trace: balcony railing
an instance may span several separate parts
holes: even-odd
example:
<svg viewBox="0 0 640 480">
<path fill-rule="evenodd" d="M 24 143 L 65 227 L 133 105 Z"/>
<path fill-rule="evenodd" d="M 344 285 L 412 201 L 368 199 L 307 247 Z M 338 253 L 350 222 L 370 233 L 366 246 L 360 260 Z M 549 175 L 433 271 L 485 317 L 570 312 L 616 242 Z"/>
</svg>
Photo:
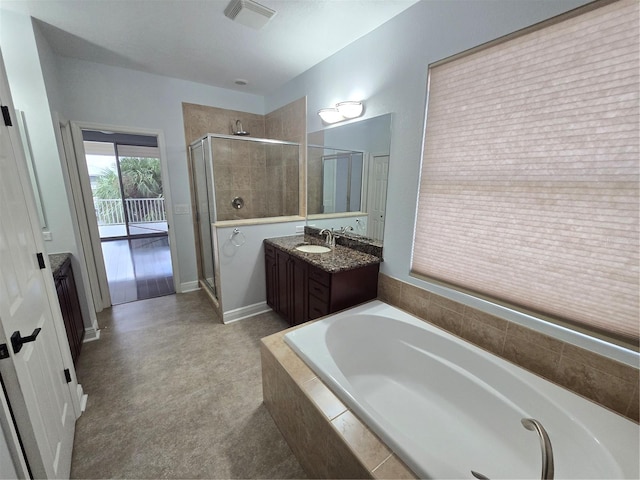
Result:
<svg viewBox="0 0 640 480">
<path fill-rule="evenodd" d="M 130 223 L 149 223 L 166 222 L 166 218 L 164 204 L 164 198 L 133 198 L 125 200 L 124 205 L 126 209 L 128 219 Z M 99 199 L 94 197 L 93 199 L 99 226 L 108 225 L 117 225 L 125 223 L 123 204 L 122 199 Z"/>
</svg>

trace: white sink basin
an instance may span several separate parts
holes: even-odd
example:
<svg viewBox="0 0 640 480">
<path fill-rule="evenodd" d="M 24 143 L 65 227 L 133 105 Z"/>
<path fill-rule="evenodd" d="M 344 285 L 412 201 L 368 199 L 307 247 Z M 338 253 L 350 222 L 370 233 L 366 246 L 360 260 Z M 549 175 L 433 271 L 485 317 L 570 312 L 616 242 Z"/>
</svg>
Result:
<svg viewBox="0 0 640 480">
<path fill-rule="evenodd" d="M 294 247 L 298 250 L 307 253 L 324 253 L 329 252 L 332 250 L 329 248 L 324 246 L 316 245 L 300 245 L 296 247 Z"/>
</svg>

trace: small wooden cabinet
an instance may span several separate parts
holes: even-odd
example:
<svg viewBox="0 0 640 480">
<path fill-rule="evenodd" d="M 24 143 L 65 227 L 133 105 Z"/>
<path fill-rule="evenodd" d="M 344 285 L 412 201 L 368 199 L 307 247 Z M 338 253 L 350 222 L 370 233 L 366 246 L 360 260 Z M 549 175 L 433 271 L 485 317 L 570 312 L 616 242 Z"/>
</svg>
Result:
<svg viewBox="0 0 640 480">
<path fill-rule="evenodd" d="M 70 259 L 68 257 L 54 273 L 54 279 L 63 319 L 74 364 L 76 363 L 80 353 L 85 332 L 76 286 Z"/>
<path fill-rule="evenodd" d="M 296 325 L 376 298 L 379 264 L 372 264 L 331 273 L 318 267 L 273 245 L 265 243 L 265 260 L 267 304 L 273 309 L 289 321 L 290 325 Z"/>
</svg>

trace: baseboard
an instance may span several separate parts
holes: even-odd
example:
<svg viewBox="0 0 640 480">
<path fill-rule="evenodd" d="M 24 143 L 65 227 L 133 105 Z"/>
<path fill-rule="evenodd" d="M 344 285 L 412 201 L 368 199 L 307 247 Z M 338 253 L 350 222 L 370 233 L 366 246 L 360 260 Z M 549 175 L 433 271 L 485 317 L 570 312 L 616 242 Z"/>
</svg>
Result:
<svg viewBox="0 0 640 480">
<path fill-rule="evenodd" d="M 200 289 L 199 282 L 197 281 L 193 281 L 189 282 L 184 282 L 180 284 L 180 293 L 185 293 L 193 291 L 196 291 Z"/>
<path fill-rule="evenodd" d="M 87 343 L 92 341 L 99 340 L 100 336 L 100 329 L 96 329 L 95 327 L 91 327 L 89 328 L 85 328 L 85 334 L 84 338 L 83 343 Z"/>
<path fill-rule="evenodd" d="M 87 402 L 88 396 L 87 394 L 84 394 L 83 388 L 81 384 L 77 384 L 77 391 L 76 393 L 77 395 L 81 413 L 85 411 Z"/>
<path fill-rule="evenodd" d="M 223 323 L 226 324 L 230 323 L 250 317 L 258 314 L 267 312 L 272 309 L 266 304 L 266 301 L 254 304 L 236 309 L 228 311 L 223 313 Z"/>
</svg>

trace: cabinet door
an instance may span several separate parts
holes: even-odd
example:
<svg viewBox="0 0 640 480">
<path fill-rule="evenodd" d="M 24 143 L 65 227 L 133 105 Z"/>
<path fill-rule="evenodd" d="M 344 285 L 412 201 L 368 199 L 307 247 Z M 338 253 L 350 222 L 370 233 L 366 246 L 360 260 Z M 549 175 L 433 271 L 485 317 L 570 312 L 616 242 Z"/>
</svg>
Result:
<svg viewBox="0 0 640 480">
<path fill-rule="evenodd" d="M 66 277 L 57 277 L 55 283 L 62 316 L 73 361 L 75 362 L 78 355 L 78 349 L 73 330 L 72 322 L 70 320 L 71 317 L 70 312 L 69 297 L 67 289 Z"/>
<path fill-rule="evenodd" d="M 279 313 L 289 320 L 291 319 L 291 293 L 290 295 L 291 276 L 289 272 L 290 268 L 290 256 L 286 253 L 280 250 L 276 250 L 276 257 L 277 279 L 277 304 Z"/>
<path fill-rule="evenodd" d="M 291 267 L 290 271 L 291 275 L 292 299 L 292 315 L 289 321 L 293 326 L 308 321 L 308 277 L 307 272 L 308 264 L 304 261 L 291 256 Z"/>
<path fill-rule="evenodd" d="M 72 328 L 74 333 L 78 354 L 79 356 L 80 352 L 85 333 L 83 320 L 74 276 L 72 267 L 69 266 L 66 277 L 67 289 L 71 319 Z"/>
<path fill-rule="evenodd" d="M 277 299 L 277 271 L 275 253 L 274 251 L 272 256 L 271 254 L 265 254 L 266 291 L 266 299 L 267 303 L 274 311 L 278 312 Z"/>
</svg>

